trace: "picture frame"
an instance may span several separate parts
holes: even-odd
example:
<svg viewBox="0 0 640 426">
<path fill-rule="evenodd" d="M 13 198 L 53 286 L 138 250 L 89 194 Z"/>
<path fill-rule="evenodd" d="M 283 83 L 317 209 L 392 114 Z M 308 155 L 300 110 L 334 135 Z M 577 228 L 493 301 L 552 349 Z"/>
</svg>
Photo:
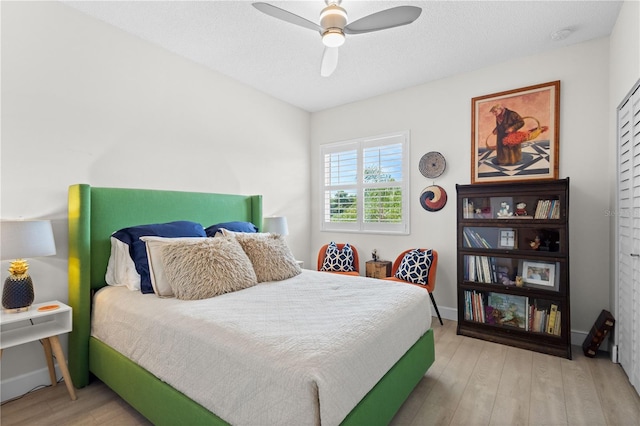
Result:
<svg viewBox="0 0 640 426">
<path fill-rule="evenodd" d="M 559 173 L 559 137 L 560 81 L 550 82 L 472 98 L 471 183 L 509 182 L 558 179 Z"/>
<path fill-rule="evenodd" d="M 520 273 L 526 286 L 531 287 L 558 290 L 558 280 L 556 276 L 556 263 L 534 261 L 524 260 L 520 269 Z"/>
<path fill-rule="evenodd" d="M 517 248 L 517 230 L 510 228 L 503 228 L 499 229 L 498 242 L 497 247 L 501 249 L 513 249 Z"/>
</svg>

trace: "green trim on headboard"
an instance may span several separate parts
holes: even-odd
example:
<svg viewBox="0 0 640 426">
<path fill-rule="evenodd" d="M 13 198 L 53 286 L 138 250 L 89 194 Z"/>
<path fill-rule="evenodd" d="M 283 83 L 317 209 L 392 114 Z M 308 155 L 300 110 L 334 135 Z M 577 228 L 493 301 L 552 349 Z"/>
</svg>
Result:
<svg viewBox="0 0 640 426">
<path fill-rule="evenodd" d="M 86 184 L 77 184 L 69 187 L 69 303 L 73 310 L 73 329 L 69 339 L 69 367 L 74 385 L 78 387 L 87 386 L 89 379 L 89 366 L 88 361 L 90 325 L 91 292 L 106 285 L 104 278 L 110 253 L 110 235 L 119 229 L 130 226 L 179 220 L 188 220 L 200 223 L 205 227 L 221 222 L 234 221 L 248 221 L 254 223 L 258 228 L 262 228 L 262 197 L 258 195 L 241 195 L 137 189 L 107 188 L 92 187 Z"/>
</svg>

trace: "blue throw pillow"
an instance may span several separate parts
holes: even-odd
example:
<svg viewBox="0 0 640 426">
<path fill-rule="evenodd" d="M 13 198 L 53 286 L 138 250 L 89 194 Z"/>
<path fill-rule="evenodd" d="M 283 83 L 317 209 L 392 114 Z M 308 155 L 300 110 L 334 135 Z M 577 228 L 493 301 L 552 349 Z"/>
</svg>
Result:
<svg viewBox="0 0 640 426">
<path fill-rule="evenodd" d="M 345 244 L 342 250 L 339 250 L 336 243 L 332 241 L 328 244 L 321 270 L 323 271 L 346 272 L 350 272 L 355 271 L 353 250 L 348 243 Z"/>
<path fill-rule="evenodd" d="M 121 241 L 129 246 L 129 253 L 134 263 L 141 280 L 141 293 L 153 293 L 153 287 L 150 278 L 146 247 L 145 243 L 139 238 L 143 236 L 174 237 L 206 237 L 205 231 L 202 225 L 196 222 L 184 221 L 174 221 L 176 222 L 135 226 L 121 229 L 112 234 L 113 237 Z"/>
<path fill-rule="evenodd" d="M 234 232 L 255 233 L 259 230 L 254 224 L 250 222 L 236 221 L 220 223 L 207 227 L 205 230 L 207 236 L 211 237 L 215 237 L 217 232 L 223 229 Z"/>
<path fill-rule="evenodd" d="M 416 248 L 405 254 L 401 262 L 395 275 L 398 278 L 413 283 L 424 285 L 428 285 L 428 277 L 433 257 L 431 249 L 423 251 Z"/>
</svg>

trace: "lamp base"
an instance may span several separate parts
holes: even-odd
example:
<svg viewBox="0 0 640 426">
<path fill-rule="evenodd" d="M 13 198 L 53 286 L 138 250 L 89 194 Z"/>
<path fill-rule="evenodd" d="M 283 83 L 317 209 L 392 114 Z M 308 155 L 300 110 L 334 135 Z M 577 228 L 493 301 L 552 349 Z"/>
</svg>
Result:
<svg viewBox="0 0 640 426">
<path fill-rule="evenodd" d="M 2 297 L 2 305 L 6 313 L 15 313 L 27 311 L 33 302 L 34 300 L 34 292 L 32 280 L 29 275 L 24 274 L 19 277 L 14 275 L 11 275 L 5 280 Z"/>
</svg>

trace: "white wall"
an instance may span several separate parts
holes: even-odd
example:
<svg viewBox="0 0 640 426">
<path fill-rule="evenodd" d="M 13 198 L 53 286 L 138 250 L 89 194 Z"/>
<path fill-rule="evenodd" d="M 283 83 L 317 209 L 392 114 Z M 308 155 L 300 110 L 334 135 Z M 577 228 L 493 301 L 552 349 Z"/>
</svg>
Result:
<svg viewBox="0 0 640 426">
<path fill-rule="evenodd" d="M 30 271 L 35 284 L 36 302 L 54 299 L 67 301 L 67 187 L 75 183 L 87 183 L 96 186 L 150 188 L 225 193 L 263 194 L 264 215 L 287 215 L 290 229 L 287 240 L 297 258 L 308 262 L 309 196 L 309 114 L 100 22 L 58 2 L 1 2 L 2 75 L 1 218 L 53 218 L 57 256 L 32 260 Z M 4 351 L 2 362 L 2 400 L 14 389 L 26 391 L 33 385 L 49 382 L 40 344 L 33 343 Z M 7 262 L 1 262 L 2 280 L 6 277 Z"/>
<path fill-rule="evenodd" d="M 312 218 L 311 257 L 322 244 L 334 239 L 354 243 L 363 254 L 363 262 L 369 259 L 371 250 L 375 247 L 382 259 L 393 260 L 402 250 L 413 247 L 433 247 L 439 251 L 438 279 L 434 293 L 442 314 L 455 320 L 456 298 L 456 184 L 470 184 L 471 98 L 483 95 L 556 80 L 561 80 L 560 137 L 560 177 L 571 177 L 570 200 L 571 324 L 573 330 L 587 332 L 601 309 L 609 307 L 609 258 L 601 252 L 611 234 L 604 212 L 608 206 L 609 187 L 607 166 L 602 160 L 607 155 L 609 96 L 608 39 L 600 39 L 546 53 L 515 60 L 374 98 L 313 114 L 311 122 Z M 323 233 L 319 231 L 320 212 L 319 145 L 362 136 L 369 136 L 405 129 L 411 130 L 411 236 L 391 236 Z M 434 182 L 447 190 L 449 202 L 440 212 L 426 212 L 419 204 L 419 195 L 424 188 Z M 446 172 L 437 179 L 428 180 L 418 171 L 418 163 L 422 155 L 430 151 L 440 151 L 447 160 Z"/>
</svg>

